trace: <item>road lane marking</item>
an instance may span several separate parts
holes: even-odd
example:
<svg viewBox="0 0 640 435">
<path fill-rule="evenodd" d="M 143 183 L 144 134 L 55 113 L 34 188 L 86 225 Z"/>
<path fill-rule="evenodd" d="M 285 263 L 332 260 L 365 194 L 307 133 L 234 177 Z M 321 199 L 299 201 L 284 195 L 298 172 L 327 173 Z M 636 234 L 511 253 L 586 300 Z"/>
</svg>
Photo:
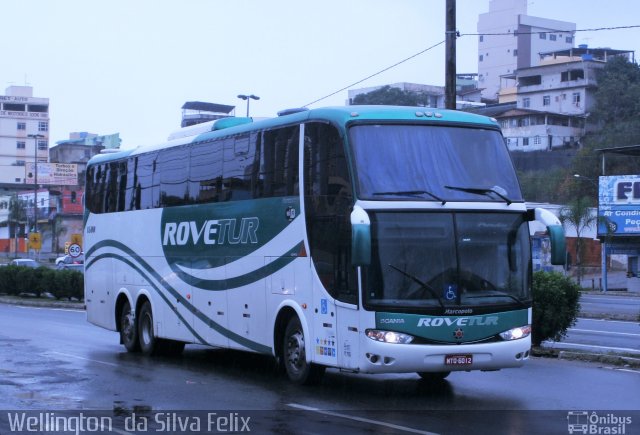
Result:
<svg viewBox="0 0 640 435">
<path fill-rule="evenodd" d="M 16 306 L 16 308 L 25 309 L 47 310 L 59 311 L 72 312 L 81 313 L 85 313 L 84 309 L 79 309 L 81 308 L 75 309 L 56 308 L 50 307 L 44 307 L 24 306 Z"/>
<path fill-rule="evenodd" d="M 90 362 L 94 362 L 97 363 L 111 366 L 115 367 L 119 367 L 121 365 L 117 364 L 103 361 L 86 358 L 79 356 L 71 354 L 63 353 L 53 351 L 55 352 L 49 352 L 45 353 L 45 355 L 47 354 L 51 355 L 51 354 L 63 356 L 73 358 Z"/>
<path fill-rule="evenodd" d="M 612 367 L 601 367 L 608 370 L 619 371 L 623 372 L 632 373 L 640 375 L 640 371 L 631 369 L 620 368 Z"/>
<path fill-rule="evenodd" d="M 117 433 L 121 435 L 135 435 L 134 433 L 125 431 L 114 427 L 105 427 L 104 425 L 100 425 L 100 428 L 104 431 L 109 432 L 113 432 Z"/>
<path fill-rule="evenodd" d="M 289 403 L 287 406 L 298 409 L 317 413 L 329 416 L 342 418 L 360 422 L 375 425 L 382 426 L 401 431 L 426 435 L 437 435 L 436 433 L 427 431 L 420 430 L 404 426 L 397 425 L 382 421 L 369 419 L 330 411 L 322 410 L 317 408 L 293 403 Z"/>
<path fill-rule="evenodd" d="M 623 304 L 626 302 L 636 302 L 639 300 L 635 298 L 616 299 L 614 298 L 596 298 L 584 297 L 580 300 L 583 301 L 592 301 L 589 303 L 608 302 L 612 302 L 616 303 Z"/>
<path fill-rule="evenodd" d="M 621 332 L 609 331 L 595 330 L 585 329 L 575 328 L 571 328 L 567 331 L 572 332 L 570 331 L 584 332 L 605 335 L 611 335 L 632 336 L 639 336 L 640 338 L 640 333 L 631 333 Z"/>
<path fill-rule="evenodd" d="M 637 324 L 637 322 L 635 321 L 616 320 L 604 319 L 600 319 L 588 318 L 578 317 L 577 320 L 582 321 L 601 322 L 614 323 L 633 324 Z"/>
</svg>

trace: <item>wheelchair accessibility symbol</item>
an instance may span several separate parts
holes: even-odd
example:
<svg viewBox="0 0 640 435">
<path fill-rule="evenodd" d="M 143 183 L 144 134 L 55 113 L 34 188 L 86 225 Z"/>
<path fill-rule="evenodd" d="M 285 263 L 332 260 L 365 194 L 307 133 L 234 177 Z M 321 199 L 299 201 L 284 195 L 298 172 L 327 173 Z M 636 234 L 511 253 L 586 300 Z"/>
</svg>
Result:
<svg viewBox="0 0 640 435">
<path fill-rule="evenodd" d="M 456 299 L 457 297 L 457 287 L 455 284 L 452 284 L 448 285 L 444 293 L 444 297 L 447 301 L 451 301 Z"/>
</svg>

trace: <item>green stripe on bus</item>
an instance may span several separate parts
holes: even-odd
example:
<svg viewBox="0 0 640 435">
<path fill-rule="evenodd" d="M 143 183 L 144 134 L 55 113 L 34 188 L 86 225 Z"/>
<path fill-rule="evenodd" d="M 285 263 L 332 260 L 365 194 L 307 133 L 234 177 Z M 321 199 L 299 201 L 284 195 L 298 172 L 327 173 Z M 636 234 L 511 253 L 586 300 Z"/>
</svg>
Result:
<svg viewBox="0 0 640 435">
<path fill-rule="evenodd" d="M 96 261 L 106 258 L 112 258 L 120 261 L 126 264 L 130 267 L 138 272 L 150 285 L 158 294 L 169 307 L 170 305 L 170 301 L 162 291 L 153 283 L 151 281 L 148 276 L 133 263 L 126 258 L 113 253 L 106 253 L 97 256 L 87 263 L 86 268 L 90 268 Z M 203 344 L 207 344 L 205 340 L 193 329 L 182 315 L 175 310 L 176 315 L 189 330 L 193 336 Z M 179 293 L 178 295 L 172 293 L 174 296 L 179 297 Z"/>
<path fill-rule="evenodd" d="M 173 272 L 183 281 L 199 289 L 215 291 L 220 291 L 232 289 L 240 287 L 256 282 L 269 276 L 281 269 L 296 259 L 303 246 L 303 242 L 301 241 L 286 253 L 275 260 L 264 266 L 242 275 L 236 277 L 217 280 L 209 280 L 195 277 L 185 272 L 175 264 L 170 265 Z"/>
<path fill-rule="evenodd" d="M 124 244 L 113 240 L 105 240 L 95 245 L 87 251 L 86 257 L 90 259 L 85 266 L 88 270 L 97 260 L 104 258 L 113 258 L 123 262 L 129 265 L 148 281 L 150 281 L 143 271 L 122 256 L 114 253 L 108 253 L 99 255 L 94 258 L 91 257 L 94 252 L 99 249 L 105 247 L 111 247 L 123 251 L 131 258 L 136 260 L 140 265 L 143 268 L 173 296 L 201 321 L 211 328 L 233 341 L 255 351 L 260 353 L 271 354 L 272 350 L 270 347 L 254 342 L 234 333 L 218 324 L 198 310 L 186 299 L 177 291 L 147 263 L 138 255 Z M 296 257 L 286 258 L 287 261 L 280 261 L 283 257 L 269 264 L 277 263 L 282 268 Z M 165 298 L 157 287 L 151 283 L 152 287 L 161 295 L 167 304 L 170 304 Z M 299 252 L 302 241 L 293 249 L 289 252 Z M 273 270 L 266 271 L 267 275 L 277 270 L 275 265 Z M 224 282 L 229 280 L 220 280 L 217 282 Z M 258 279 L 248 281 L 248 283 L 253 282 Z M 195 331 L 192 331 L 196 337 Z M 247 276 L 252 274 L 242 275 Z"/>
</svg>

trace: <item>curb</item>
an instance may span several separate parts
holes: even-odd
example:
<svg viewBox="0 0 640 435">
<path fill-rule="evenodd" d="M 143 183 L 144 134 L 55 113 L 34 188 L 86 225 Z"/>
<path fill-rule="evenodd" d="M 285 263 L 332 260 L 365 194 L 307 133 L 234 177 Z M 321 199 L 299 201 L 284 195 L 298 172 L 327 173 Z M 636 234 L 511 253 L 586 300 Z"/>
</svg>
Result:
<svg viewBox="0 0 640 435">
<path fill-rule="evenodd" d="M 560 351 L 558 354 L 558 359 L 573 360 L 592 362 L 598 362 L 610 365 L 636 369 L 640 368 L 640 358 L 637 358 L 623 355 L 609 354 L 582 353 L 573 351 Z"/>
<path fill-rule="evenodd" d="M 531 355 L 535 357 L 546 358 L 553 358 L 565 360 L 600 363 L 618 367 L 634 369 L 640 369 L 640 358 L 623 354 L 582 352 L 573 350 L 572 351 L 542 347 L 532 347 L 531 351 Z"/>
<path fill-rule="evenodd" d="M 33 298 L 26 298 L 6 296 L 0 296 L 0 303 L 10 305 L 33 307 L 67 309 L 73 309 L 81 311 L 85 311 L 85 306 L 84 302 L 80 302 L 52 300 Z"/>
</svg>

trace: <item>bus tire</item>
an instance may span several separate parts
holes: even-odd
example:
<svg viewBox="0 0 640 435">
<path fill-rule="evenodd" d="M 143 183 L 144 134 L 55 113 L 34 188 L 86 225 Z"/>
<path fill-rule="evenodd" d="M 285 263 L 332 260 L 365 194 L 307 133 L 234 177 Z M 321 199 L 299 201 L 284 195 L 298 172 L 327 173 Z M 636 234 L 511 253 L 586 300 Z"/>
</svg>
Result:
<svg viewBox="0 0 640 435">
<path fill-rule="evenodd" d="M 321 380 L 325 370 L 324 366 L 314 364 L 306 362 L 305 339 L 303 330 L 299 317 L 295 316 L 288 321 L 284 336 L 282 355 L 283 364 L 286 370 L 289 379 L 296 384 L 306 385 L 317 384 Z"/>
<path fill-rule="evenodd" d="M 159 340 L 155 337 L 153 325 L 154 325 L 151 305 L 149 301 L 145 301 L 138 316 L 138 333 L 140 348 L 143 354 L 148 355 L 153 355 L 157 353 L 159 349 Z"/>
<path fill-rule="evenodd" d="M 136 352 L 140 351 L 140 345 L 136 318 L 134 313 L 132 313 L 131 306 L 128 299 L 124 302 L 120 316 L 119 322 L 120 330 L 120 338 L 123 345 L 124 345 L 128 352 Z"/>
<path fill-rule="evenodd" d="M 437 383 L 442 381 L 449 376 L 451 372 L 449 371 L 445 371 L 441 372 L 417 372 L 417 373 L 424 381 L 429 382 Z"/>
</svg>

